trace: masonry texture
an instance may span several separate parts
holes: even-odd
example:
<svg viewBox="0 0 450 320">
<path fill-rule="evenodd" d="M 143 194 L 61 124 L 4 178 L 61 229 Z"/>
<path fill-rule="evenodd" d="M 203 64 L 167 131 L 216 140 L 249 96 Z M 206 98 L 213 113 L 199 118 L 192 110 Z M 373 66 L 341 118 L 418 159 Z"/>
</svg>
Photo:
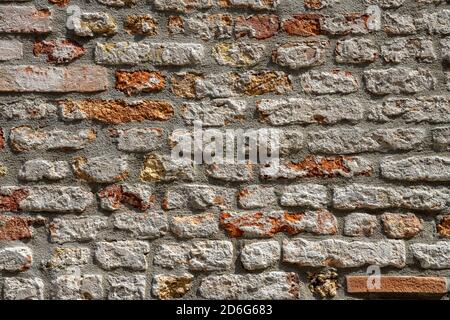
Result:
<svg viewBox="0 0 450 320">
<path fill-rule="evenodd" d="M 290 299 L 449 298 L 450 257 L 450 0 L 92 0 L 87 2 L 79 0 L 0 1 L 0 299 Z M 275 128 L 281 130 L 280 169 L 275 172 L 269 163 L 195 165 L 190 161 L 173 161 L 171 151 L 179 141 L 173 130 L 182 129 L 182 135 L 192 135 L 194 120 L 201 120 L 206 129 Z M 378 267 L 382 278 L 372 278 Z"/>
</svg>

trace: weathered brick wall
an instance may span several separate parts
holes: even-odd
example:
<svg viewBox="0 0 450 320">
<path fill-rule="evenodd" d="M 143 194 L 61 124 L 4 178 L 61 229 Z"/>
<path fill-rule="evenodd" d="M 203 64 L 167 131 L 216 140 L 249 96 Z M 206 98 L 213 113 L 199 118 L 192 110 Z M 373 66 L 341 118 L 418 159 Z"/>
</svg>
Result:
<svg viewBox="0 0 450 320">
<path fill-rule="evenodd" d="M 323 295 L 343 299 L 356 298 L 383 297 L 425 294 L 440 298 L 447 294 L 446 277 L 450 277 L 450 154 L 450 1 L 442 0 L 96 0 L 0 1 L 0 296 L 4 299 L 72 299 L 243 298 L 308 299 Z M 195 119 L 217 129 L 274 127 L 282 129 L 282 164 L 278 173 L 259 165 L 198 165 L 173 163 L 169 152 L 177 142 L 172 130 L 182 128 L 189 134 Z M 367 267 L 381 267 L 381 289 L 367 289 Z"/>
</svg>

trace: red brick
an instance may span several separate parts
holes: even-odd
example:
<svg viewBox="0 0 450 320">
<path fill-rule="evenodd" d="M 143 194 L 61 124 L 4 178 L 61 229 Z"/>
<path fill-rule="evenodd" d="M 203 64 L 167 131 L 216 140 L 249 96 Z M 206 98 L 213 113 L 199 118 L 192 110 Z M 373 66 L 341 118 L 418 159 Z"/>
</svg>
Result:
<svg viewBox="0 0 450 320">
<path fill-rule="evenodd" d="M 414 294 L 444 294 L 448 291 L 445 277 L 427 277 L 405 276 L 381 276 L 380 281 L 380 289 L 372 288 L 368 288 L 367 282 L 369 277 L 367 276 L 346 276 L 347 286 L 347 292 L 352 293 L 381 293 Z"/>
<path fill-rule="evenodd" d="M 238 38 L 246 36 L 258 39 L 266 39 L 271 37 L 278 33 L 280 26 L 279 20 L 278 16 L 274 15 L 253 15 L 247 17 L 241 16 L 237 16 L 235 24 L 235 36 Z"/>
<path fill-rule="evenodd" d="M 164 88 L 166 83 L 165 78 L 160 72 L 154 71 L 116 71 L 116 89 L 128 95 L 130 95 L 141 92 L 155 92 L 160 91 Z"/>
<path fill-rule="evenodd" d="M 5 140 L 4 133 L 2 128 L 0 128 L 0 150 L 2 150 L 4 148 L 5 144 Z"/>
<path fill-rule="evenodd" d="M 14 216 L 0 215 L 0 240 L 8 240 L 12 241 L 17 240 L 28 239 L 32 237 L 33 233 L 32 225 L 39 224 L 43 224 L 46 220 L 43 218 L 34 218 L 28 217 Z"/>
<path fill-rule="evenodd" d="M 447 237 L 449 237 L 450 235 L 450 215 L 447 215 L 442 217 L 437 225 L 437 230 L 440 236 Z"/>
<path fill-rule="evenodd" d="M 301 36 L 313 36 L 321 34 L 321 22 L 320 24 L 321 15 L 315 14 L 306 13 L 304 14 L 298 14 L 294 15 L 291 19 L 288 19 L 283 22 L 283 27 L 284 31 L 290 35 Z"/>
</svg>

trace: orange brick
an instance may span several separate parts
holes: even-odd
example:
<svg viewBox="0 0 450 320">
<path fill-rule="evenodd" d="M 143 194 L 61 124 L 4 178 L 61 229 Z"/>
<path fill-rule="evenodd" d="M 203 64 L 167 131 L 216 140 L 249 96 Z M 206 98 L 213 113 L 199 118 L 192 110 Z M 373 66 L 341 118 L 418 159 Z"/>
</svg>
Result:
<svg viewBox="0 0 450 320">
<path fill-rule="evenodd" d="M 414 294 L 445 294 L 447 291 L 447 285 L 445 277 L 428 277 L 406 276 L 381 276 L 380 281 L 380 289 L 372 288 L 368 288 L 367 282 L 369 277 L 367 276 L 346 276 L 347 286 L 347 292 L 352 293 L 391 293 Z"/>
</svg>

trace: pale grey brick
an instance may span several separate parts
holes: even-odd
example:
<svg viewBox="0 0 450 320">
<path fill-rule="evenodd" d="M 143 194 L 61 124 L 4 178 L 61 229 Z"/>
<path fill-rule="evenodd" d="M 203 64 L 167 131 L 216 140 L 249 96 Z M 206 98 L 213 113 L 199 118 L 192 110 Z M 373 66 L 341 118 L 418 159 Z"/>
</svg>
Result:
<svg viewBox="0 0 450 320">
<path fill-rule="evenodd" d="M 24 190 L 26 194 L 24 198 L 18 201 L 19 208 L 24 211 L 39 212 L 70 213 L 68 212 L 82 212 L 93 203 L 94 197 L 92 193 L 83 187 L 69 186 L 43 185 L 42 186 L 24 187 L 6 187 L 0 188 L 0 194 L 7 194 L 19 190 Z"/>
<path fill-rule="evenodd" d="M 446 269 L 450 268 L 450 243 L 447 241 L 439 241 L 433 244 L 429 244 L 415 243 L 410 245 L 410 249 L 414 257 L 420 264 L 422 268 L 435 269 Z"/>
<path fill-rule="evenodd" d="M 181 0 L 177 1 L 169 0 L 154 0 L 153 2 L 156 9 L 163 11 L 172 11 L 185 12 L 189 10 L 195 10 L 206 9 L 211 8 L 212 4 L 211 0 Z"/>
<path fill-rule="evenodd" d="M 415 98 L 387 98 L 382 102 L 375 104 L 369 109 L 368 118 L 369 120 L 379 122 L 385 122 L 397 119 L 401 119 L 409 123 L 429 122 L 432 123 L 445 123 L 450 122 L 450 99 L 445 96 L 430 96 L 428 97 L 423 96 Z"/>
<path fill-rule="evenodd" d="M 414 22 L 414 18 L 412 15 L 399 13 L 397 12 L 387 11 L 383 13 L 384 25 L 384 31 L 389 34 L 399 35 L 403 35 L 412 34 L 416 32 L 416 27 Z"/>
<path fill-rule="evenodd" d="M 222 164 L 212 164 L 207 167 L 206 171 L 206 175 L 217 180 L 238 182 L 253 181 L 253 167 L 250 163 L 246 164 L 230 164 L 224 163 Z"/>
<path fill-rule="evenodd" d="M 339 63 L 350 63 L 352 64 L 369 63 L 373 62 L 377 60 L 379 55 L 378 47 L 373 40 L 362 38 L 350 38 L 352 39 L 339 40 L 336 45 L 336 61 Z"/>
<path fill-rule="evenodd" d="M 4 278 L 3 293 L 3 299 L 8 300 L 44 300 L 44 283 L 41 278 L 27 278 L 9 277 Z"/>
<path fill-rule="evenodd" d="M 108 276 L 107 280 L 109 285 L 108 291 L 108 300 L 142 300 L 145 298 L 146 286 L 146 275 L 120 276 Z"/>
<path fill-rule="evenodd" d="M 423 68 L 414 69 L 403 67 L 397 67 L 399 68 L 378 69 L 368 70 L 364 71 L 364 77 L 367 90 L 373 94 L 382 95 L 391 94 L 389 93 L 397 94 L 402 93 L 407 94 L 416 93 L 433 90 L 436 84 L 436 80 L 431 71 Z"/>
<path fill-rule="evenodd" d="M 249 107 L 246 101 L 233 99 L 214 99 L 216 100 L 208 101 L 184 103 L 181 108 L 181 114 L 186 124 L 193 125 L 194 121 L 201 121 L 202 126 L 222 126 L 239 121 L 244 119 Z"/>
<path fill-rule="evenodd" d="M 431 130 L 431 133 L 433 144 L 434 149 L 441 151 L 449 151 L 450 149 L 450 127 L 439 127 Z"/>
<path fill-rule="evenodd" d="M 219 220 L 217 215 L 212 213 L 204 213 L 202 214 L 176 216 L 172 217 L 170 221 L 170 228 L 172 232 L 179 238 L 185 239 L 196 238 L 206 238 L 214 236 L 219 230 Z"/>
<path fill-rule="evenodd" d="M 33 263 L 33 255 L 32 251 L 29 247 L 25 246 L 16 246 L 12 247 L 5 247 L 0 249 L 0 271 L 16 272 L 25 271 L 31 267 Z"/>
<path fill-rule="evenodd" d="M 334 266 L 342 268 L 346 268 L 361 267 L 366 265 L 391 266 L 401 268 L 406 265 L 406 249 L 403 241 L 395 240 L 390 240 L 370 242 L 364 241 L 347 241 L 335 239 L 331 239 L 311 241 L 298 238 L 291 240 L 284 240 L 283 245 L 283 262 L 292 263 L 301 266 L 319 267 L 326 266 Z"/>
<path fill-rule="evenodd" d="M 305 41 L 288 43 L 279 46 L 273 53 L 272 58 L 275 63 L 281 66 L 296 70 L 297 69 L 321 65 L 325 63 L 326 55 L 330 45 L 329 40 L 303 40 Z"/>
<path fill-rule="evenodd" d="M 262 120 L 274 125 L 303 124 L 311 124 L 315 123 L 322 124 L 333 124 L 341 122 L 349 122 L 354 123 L 362 120 L 364 116 L 364 112 L 366 108 L 365 103 L 356 99 L 344 98 L 321 97 L 316 99 L 295 98 L 277 99 L 266 99 L 260 100 L 257 104 L 257 108 L 260 114 Z"/>
<path fill-rule="evenodd" d="M 450 181 L 450 157 L 435 155 L 433 156 L 414 156 L 401 159 L 393 157 L 383 159 L 380 164 L 381 176 L 386 179 L 410 181 Z"/>
<path fill-rule="evenodd" d="M 322 208 L 327 207 L 329 202 L 328 191 L 327 187 L 322 185 L 308 183 L 310 184 L 306 184 L 292 185 L 285 187 L 281 194 L 280 201 L 281 206 L 307 207 L 314 208 Z"/>
<path fill-rule="evenodd" d="M 97 300 L 103 298 L 103 278 L 101 275 L 91 274 L 86 274 L 82 275 L 76 274 L 64 274 L 56 277 L 55 281 L 55 285 L 54 298 L 60 300 Z"/>
<path fill-rule="evenodd" d="M 0 40 L 0 61 L 2 61 L 19 60 L 23 58 L 23 46 L 21 42 L 13 40 Z"/>
<path fill-rule="evenodd" d="M 147 242 L 131 240 L 126 241 L 106 242 L 100 242 L 96 244 L 95 253 L 95 257 L 101 268 L 108 270 L 113 270 L 119 268 L 123 268 L 136 271 L 140 270 L 143 271 L 147 269 L 147 263 L 146 256 L 150 251 L 150 246 Z"/>
<path fill-rule="evenodd" d="M 71 173 L 70 167 L 67 161 L 50 161 L 42 159 L 33 159 L 25 162 L 21 168 L 18 173 L 18 178 L 22 180 L 28 181 L 51 180 L 60 180 L 68 177 Z"/>
<path fill-rule="evenodd" d="M 256 242 L 245 244 L 241 252 L 240 258 L 243 265 L 246 270 L 256 270 L 265 269 L 275 264 L 279 261 L 281 255 L 281 251 L 280 244 L 276 241 L 263 241 L 261 242 Z"/>
<path fill-rule="evenodd" d="M 385 42 L 381 47 L 381 54 L 383 58 L 386 62 L 390 62 L 397 63 L 404 62 L 410 58 L 414 58 L 420 62 L 424 62 L 431 63 L 437 59 L 437 54 L 436 54 L 432 40 L 424 38 L 395 38 Z"/>
<path fill-rule="evenodd" d="M 230 241 L 212 240 L 205 240 L 203 241 L 197 241 L 190 243 L 165 243 L 158 246 L 154 256 L 154 264 L 169 269 L 187 269 L 195 271 L 214 271 L 229 270 L 231 267 L 234 259 L 233 246 Z"/>
<path fill-rule="evenodd" d="M 397 8 L 401 6 L 402 6 L 405 1 L 406 0 L 364 0 L 364 2 L 368 4 L 377 5 L 383 8 L 389 9 L 390 8 Z"/>
<path fill-rule="evenodd" d="M 343 129 L 332 129 L 321 131 L 310 132 L 308 139 L 309 141 L 308 146 L 311 152 L 317 153 L 336 154 L 346 154 L 366 152 L 383 152 L 394 151 L 417 150 L 422 146 L 426 137 L 426 132 L 424 129 L 414 128 L 378 129 L 372 130 L 366 130 L 359 128 Z"/>
<path fill-rule="evenodd" d="M 130 152 L 137 152 L 137 153 L 154 151 L 160 149 L 164 142 L 164 130 L 160 128 L 131 128 L 129 129 L 119 129 L 114 132 L 115 141 L 117 144 L 117 149 L 121 151 Z"/>
<path fill-rule="evenodd" d="M 11 128 L 10 135 L 10 140 L 11 146 L 14 150 L 19 152 L 35 150 L 41 151 L 50 150 L 79 150 L 84 148 L 96 138 L 96 134 L 94 130 L 90 129 L 84 129 L 72 132 L 58 129 L 49 130 L 37 129 L 26 126 Z"/>
<path fill-rule="evenodd" d="M 82 242 L 94 240 L 96 239 L 100 231 L 106 229 L 108 225 L 107 221 L 107 217 L 97 216 L 88 216 L 70 217 L 54 218 L 49 227 L 51 241 L 56 243 L 77 242 Z"/>
<path fill-rule="evenodd" d="M 167 210 L 178 209 L 183 209 L 187 208 L 197 210 L 210 210 L 214 208 L 223 209 L 229 208 L 235 205 L 235 190 L 233 189 L 219 186 L 215 186 L 196 184 L 188 184 L 186 185 L 176 186 L 168 188 L 163 203 L 163 208 Z"/>
<path fill-rule="evenodd" d="M 423 21 L 426 27 L 427 31 L 431 34 L 447 35 L 450 34 L 450 10 L 446 9 L 442 9 L 434 12 L 427 12 L 423 14 Z"/>
<path fill-rule="evenodd" d="M 373 235 L 379 228 L 379 223 L 376 215 L 365 213 L 358 212 L 354 212 L 344 217 L 344 229 L 343 231 L 346 236 L 358 237 L 365 236 L 369 237 Z"/>
<path fill-rule="evenodd" d="M 440 42 L 441 47 L 442 59 L 446 62 L 450 64 L 450 37 L 449 37 L 442 39 Z"/>
<path fill-rule="evenodd" d="M 110 183 L 124 180 L 128 175 L 128 157 L 124 156 L 115 157 L 108 155 L 103 156 L 88 158 L 81 156 L 74 159 L 72 166 L 76 176 L 81 179 L 89 182 L 104 183 Z"/>
<path fill-rule="evenodd" d="M 275 193 L 275 189 L 271 186 L 259 185 L 250 185 L 241 189 L 238 194 L 238 203 L 241 208 L 248 209 L 253 209 L 273 206 L 277 206 L 277 197 Z"/>
<path fill-rule="evenodd" d="M 359 81 L 351 72 L 339 70 L 327 71 L 320 71 L 312 70 L 300 76 L 301 87 L 306 93 L 319 94 L 347 94 L 358 91 L 360 85 Z"/>
<path fill-rule="evenodd" d="M 118 212 L 113 215 L 113 224 L 115 228 L 129 232 L 134 238 L 141 239 L 155 239 L 164 236 L 168 230 L 168 224 L 166 215 L 161 212 L 148 212 L 140 213 L 128 211 L 124 212 Z"/>
<path fill-rule="evenodd" d="M 215 45 L 212 49 L 212 55 L 218 64 L 221 65 L 235 67 L 251 67 L 263 62 L 267 55 L 266 45 L 259 43 L 232 42 L 230 43 L 224 42 Z"/>
<path fill-rule="evenodd" d="M 200 285 L 199 292 L 202 297 L 208 299 L 264 299 L 269 300 L 274 299 L 278 300 L 285 299 L 298 299 L 300 287 L 298 275 L 292 272 L 267 272 L 269 273 L 251 274 L 240 275 L 236 274 L 212 275 L 203 279 Z"/>
<path fill-rule="evenodd" d="M 399 208 L 432 211 L 437 211 L 442 210 L 448 207 L 450 203 L 450 191 L 448 188 L 438 187 L 416 186 L 407 187 L 401 186 L 379 186 L 359 184 L 354 184 L 341 187 L 334 187 L 333 196 L 333 204 L 335 208 L 342 209 L 360 209 L 364 208 L 371 209 L 376 209 Z"/>
<path fill-rule="evenodd" d="M 125 64 L 126 65 L 136 65 L 142 63 L 150 63 L 156 66 L 176 66 L 193 65 L 202 63 L 204 58 L 204 48 L 202 44 L 188 43 L 172 43 L 128 42 L 117 42 L 115 43 L 97 43 L 95 50 L 95 60 L 98 64 L 117 65 Z"/>
<path fill-rule="evenodd" d="M 41 119 L 53 117 L 56 117 L 57 111 L 57 106 L 50 102 L 45 102 L 41 100 L 35 99 L 37 100 L 23 99 L 23 98 L 18 101 L 10 103 L 0 103 L 0 117 L 9 120 L 26 120 Z"/>
</svg>

